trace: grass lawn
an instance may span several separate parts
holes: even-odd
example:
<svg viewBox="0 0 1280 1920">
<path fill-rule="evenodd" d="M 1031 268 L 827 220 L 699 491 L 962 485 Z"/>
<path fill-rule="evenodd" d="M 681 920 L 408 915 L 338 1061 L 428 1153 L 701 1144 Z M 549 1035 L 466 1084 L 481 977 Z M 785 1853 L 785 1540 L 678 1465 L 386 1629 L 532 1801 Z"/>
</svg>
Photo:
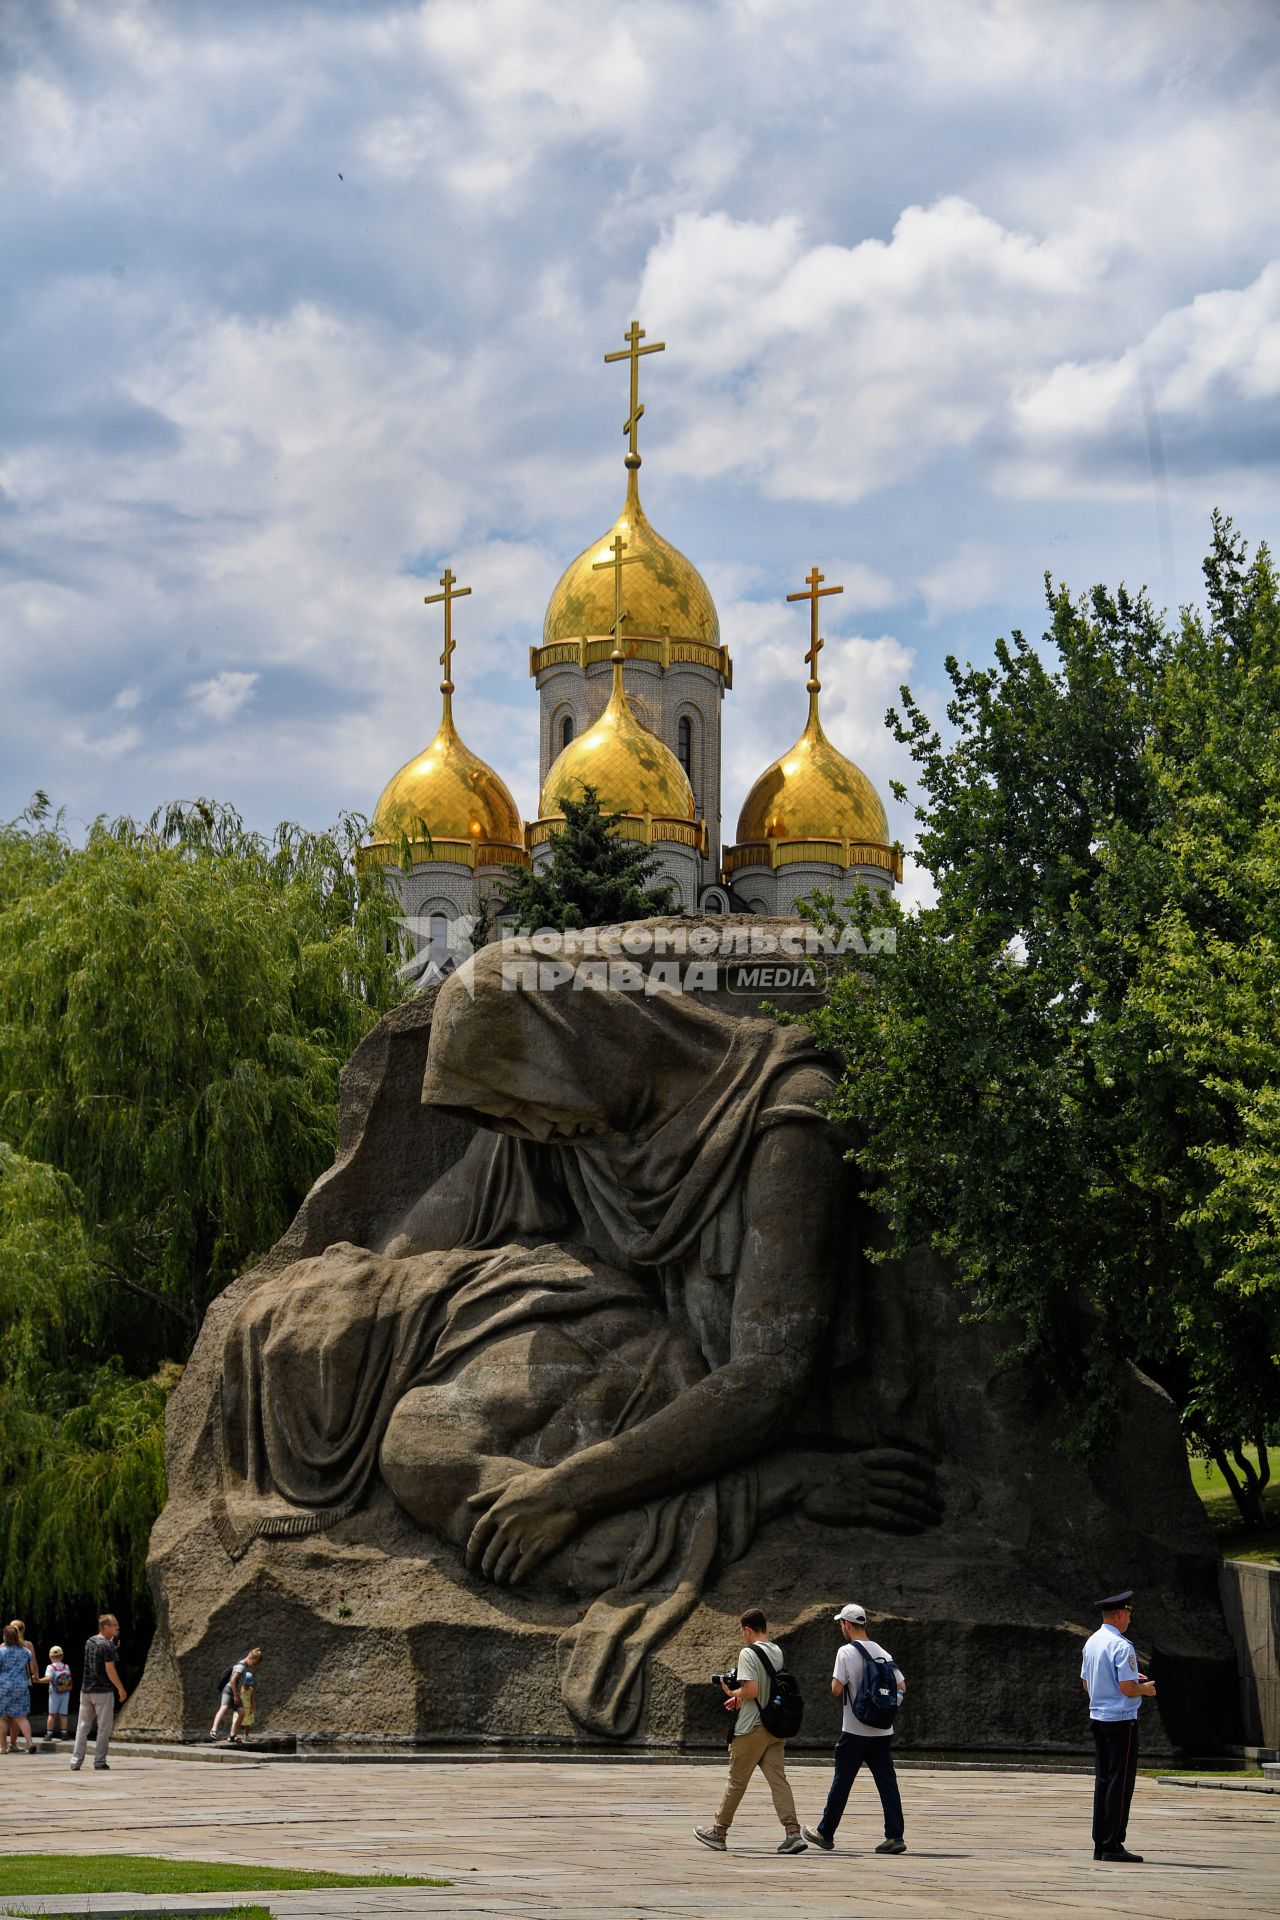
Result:
<svg viewBox="0 0 1280 1920">
<path fill-rule="evenodd" d="M 255 1903 L 251 1905 L 239 1904 L 222 1910 L 216 1915 L 209 1916 L 209 1920 L 275 1920 L 270 1909 Z M 43 1920 L 43 1909 L 7 1907 L 1 1911 L 8 1920 Z M 157 1916 L 154 1909 L 148 1914 L 135 1914 L 129 1920 L 164 1920 L 164 1916 Z"/>
<path fill-rule="evenodd" d="M 1249 1778 L 1264 1778 L 1261 1766 L 1242 1766 L 1227 1768 L 1210 1766 L 1194 1769 L 1168 1767 L 1138 1768 L 1139 1776 L 1151 1779 L 1174 1778 L 1221 1778 L 1226 1779 Z"/>
<path fill-rule="evenodd" d="M 1192 1455 L 1189 1461 L 1193 1482 L 1218 1533 L 1221 1550 L 1225 1557 L 1280 1564 L 1280 1448 L 1269 1448 L 1272 1481 L 1263 1494 L 1269 1524 L 1260 1529 L 1244 1527 L 1231 1492 L 1215 1463 Z M 1257 1463 L 1257 1450 L 1248 1447 L 1246 1457 Z"/>
<path fill-rule="evenodd" d="M 114 1893 L 261 1891 L 323 1887 L 410 1886 L 446 1887 L 452 1882 L 436 1878 L 301 1871 L 235 1863 L 182 1860 L 120 1854 L 78 1855 L 50 1853 L 0 1855 L 0 1882 L 9 1896 Z M 236 1908 L 238 1920 L 247 1912 L 261 1913 L 262 1909 Z"/>
</svg>

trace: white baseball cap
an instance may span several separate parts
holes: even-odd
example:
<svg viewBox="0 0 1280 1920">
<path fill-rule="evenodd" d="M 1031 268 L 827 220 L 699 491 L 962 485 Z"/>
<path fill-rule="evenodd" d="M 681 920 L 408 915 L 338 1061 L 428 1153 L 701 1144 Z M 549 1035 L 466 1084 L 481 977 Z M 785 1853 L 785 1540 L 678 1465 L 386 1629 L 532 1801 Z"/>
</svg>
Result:
<svg viewBox="0 0 1280 1920">
<path fill-rule="evenodd" d="M 850 1603 L 845 1606 L 833 1617 L 834 1621 L 865 1625 L 867 1616 L 863 1607 L 855 1603 Z"/>
</svg>

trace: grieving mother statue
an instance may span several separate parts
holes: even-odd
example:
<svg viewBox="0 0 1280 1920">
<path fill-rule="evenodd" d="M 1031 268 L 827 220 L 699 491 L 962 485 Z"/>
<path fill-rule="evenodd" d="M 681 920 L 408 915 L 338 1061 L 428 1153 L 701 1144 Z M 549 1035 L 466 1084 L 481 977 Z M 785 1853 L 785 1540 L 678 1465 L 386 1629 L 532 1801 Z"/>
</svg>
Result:
<svg viewBox="0 0 1280 1920">
<path fill-rule="evenodd" d="M 913 1530 L 936 1519 L 936 1502 L 918 1462 L 889 1448 L 856 1455 L 797 1450 L 798 1418 L 826 1350 L 840 1276 L 849 1266 L 840 1143 L 820 1108 L 832 1091 L 831 1072 L 804 1032 L 760 1018 L 735 1018 L 654 982 L 636 993 L 598 985 L 586 969 L 540 992 L 511 984 L 499 948 L 486 948 L 441 990 L 434 1014 L 422 1100 L 476 1125 L 469 1150 L 413 1207 L 380 1252 L 340 1246 L 267 1282 L 244 1302 L 228 1332 L 222 1386 L 227 1497 L 259 1508 L 259 1532 L 305 1531 L 356 1510 L 377 1471 L 412 1517 L 464 1550 L 469 1568 L 494 1582 L 537 1582 L 593 1602 L 564 1639 L 563 1695 L 582 1723 L 613 1735 L 630 1731 L 641 1706 L 643 1655 L 695 1605 L 712 1564 L 737 1557 L 766 1518 L 793 1504 L 815 1519 Z"/>
</svg>

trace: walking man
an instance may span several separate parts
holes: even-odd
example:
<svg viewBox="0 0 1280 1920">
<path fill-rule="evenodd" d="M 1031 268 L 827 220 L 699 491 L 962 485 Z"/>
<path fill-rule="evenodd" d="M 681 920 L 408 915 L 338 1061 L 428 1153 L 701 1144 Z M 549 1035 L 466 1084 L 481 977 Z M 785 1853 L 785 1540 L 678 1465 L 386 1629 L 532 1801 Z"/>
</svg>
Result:
<svg viewBox="0 0 1280 1920">
<path fill-rule="evenodd" d="M 867 1635 L 865 1609 L 856 1603 L 849 1603 L 834 1618 L 840 1627 L 844 1644 L 837 1651 L 831 1686 L 832 1695 L 843 1698 L 842 1730 L 836 1743 L 834 1774 L 823 1815 L 816 1828 L 803 1828 L 803 1837 L 824 1851 L 831 1851 L 854 1781 L 864 1762 L 870 1770 L 881 1801 L 885 1838 L 876 1848 L 877 1853 L 898 1854 L 906 1852 L 903 1813 L 892 1753 L 893 1716 L 906 1690 L 905 1679 L 885 1649 Z"/>
<path fill-rule="evenodd" d="M 127 1694 L 117 1668 L 119 1624 L 115 1616 L 108 1613 L 99 1616 L 99 1631 L 86 1642 L 79 1712 L 71 1769 L 78 1772 L 83 1763 L 91 1730 L 95 1733 L 94 1770 L 108 1770 L 107 1751 L 113 1727 L 116 1700 L 123 1704 Z"/>
<path fill-rule="evenodd" d="M 739 1620 L 743 1647 L 737 1659 L 736 1686 L 731 1689 L 721 1677 L 726 1709 L 737 1714 L 730 1746 L 729 1780 L 713 1824 L 694 1828 L 695 1837 L 709 1849 L 726 1851 L 728 1830 L 753 1772 L 758 1768 L 770 1787 L 774 1808 L 785 1832 L 778 1853 L 796 1853 L 806 1850 L 792 1792 L 785 1775 L 785 1740 L 769 1732 L 762 1719 L 758 1702 L 771 1698 L 775 1678 L 785 1665 L 780 1647 L 767 1638 L 767 1620 L 760 1608 L 746 1610 Z"/>
<path fill-rule="evenodd" d="M 1103 1624 L 1084 1644 L 1081 1683 L 1088 1696 L 1095 1753 L 1095 1784 L 1093 1808 L 1094 1860 L 1141 1864 L 1142 1856 L 1127 1850 L 1125 1845 L 1129 1812 L 1135 1785 L 1138 1747 L 1137 1719 L 1143 1697 L 1156 1697 L 1155 1684 L 1140 1673 L 1135 1650 L 1127 1636 L 1132 1616 L 1133 1589 L 1110 1595 L 1098 1602 Z"/>
</svg>

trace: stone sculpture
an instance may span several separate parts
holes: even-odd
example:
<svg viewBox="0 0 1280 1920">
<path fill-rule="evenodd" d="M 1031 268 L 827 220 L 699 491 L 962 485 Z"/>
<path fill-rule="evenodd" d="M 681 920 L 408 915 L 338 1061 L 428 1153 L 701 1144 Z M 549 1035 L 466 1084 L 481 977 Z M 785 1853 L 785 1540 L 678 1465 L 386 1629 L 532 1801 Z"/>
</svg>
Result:
<svg viewBox="0 0 1280 1920">
<path fill-rule="evenodd" d="M 378 1471 L 408 1514 L 464 1551 L 468 1568 L 499 1584 L 537 1580 L 590 1603 L 564 1670 L 565 1701 L 580 1724 L 610 1736 L 631 1731 L 639 1715 L 643 1657 L 694 1605 L 712 1564 L 736 1560 L 761 1522 L 791 1504 L 847 1525 L 867 1517 L 910 1531 L 937 1517 L 928 1466 L 904 1450 L 877 1449 L 846 1474 L 839 1457 L 782 1453 L 829 1337 L 846 1225 L 840 1143 L 820 1110 L 834 1083 L 803 1031 L 760 1017 L 736 1020 L 668 986 L 626 993 L 566 979 L 525 990 L 495 945 L 444 986 L 437 1006 L 422 1101 L 481 1128 L 463 1158 L 416 1203 L 382 1255 L 340 1246 L 253 1292 L 231 1322 L 224 1354 L 221 1422 L 229 1520 L 254 1535 L 319 1528 L 356 1513 Z"/>
<path fill-rule="evenodd" d="M 1179 1570 L 1185 1694 L 1228 1653 L 1213 1603 L 1208 1542 L 1166 1401 L 1135 1374 L 1131 1415 L 1147 1425 L 1144 1519 L 1109 1475 L 1096 1484 L 1066 1460 L 1030 1382 L 1000 1377 L 991 1335 L 963 1327 L 937 1262 L 869 1264 L 842 1143 L 822 1112 L 833 1072 L 804 1033 L 725 993 L 680 994 L 650 977 L 626 993 L 566 966 L 555 988 L 514 989 L 502 949 L 492 947 L 425 1001 L 391 1014 L 355 1057 L 344 1084 L 343 1149 L 274 1255 L 215 1303 L 172 1411 L 169 1503 L 152 1547 L 161 1631 L 133 1718 L 171 1731 L 188 1721 L 196 1674 L 220 1667 L 232 1618 L 264 1644 L 275 1635 L 322 1643 L 299 1732 L 395 1737 L 692 1738 L 714 1723 L 689 1696 L 693 1671 L 723 1661 L 723 1617 L 760 1595 L 813 1630 L 833 1599 L 879 1591 L 945 1631 L 1027 1611 L 1029 1661 L 1061 1627 L 1063 1579 L 1080 1578 L 1079 1621 L 1101 1568 Z M 413 1676 L 413 1724 L 386 1727 L 358 1675 L 394 1667 Z M 526 1684 L 494 1693 L 475 1636 L 497 1637 Z M 458 1687 L 431 1685 L 442 1645 L 454 1647 Z"/>
</svg>

